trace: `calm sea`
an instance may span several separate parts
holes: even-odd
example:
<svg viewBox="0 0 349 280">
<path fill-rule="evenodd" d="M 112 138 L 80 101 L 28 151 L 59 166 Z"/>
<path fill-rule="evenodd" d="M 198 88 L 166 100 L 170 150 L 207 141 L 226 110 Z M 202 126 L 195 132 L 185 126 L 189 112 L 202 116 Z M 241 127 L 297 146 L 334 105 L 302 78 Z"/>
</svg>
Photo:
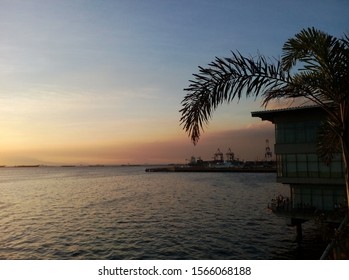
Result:
<svg viewBox="0 0 349 280">
<path fill-rule="evenodd" d="M 267 203 L 273 197 L 281 193 L 288 194 L 288 187 L 275 183 L 275 174 L 213 173 L 146 173 L 143 167 L 56 167 L 22 168 L 0 168 L 0 259 L 308 259 L 316 259 L 320 257 L 325 244 L 317 244 L 318 240 L 312 225 L 304 228 L 305 241 L 301 248 L 295 242 L 295 229 L 286 225 L 287 220 L 276 216 L 267 210 Z"/>
</svg>

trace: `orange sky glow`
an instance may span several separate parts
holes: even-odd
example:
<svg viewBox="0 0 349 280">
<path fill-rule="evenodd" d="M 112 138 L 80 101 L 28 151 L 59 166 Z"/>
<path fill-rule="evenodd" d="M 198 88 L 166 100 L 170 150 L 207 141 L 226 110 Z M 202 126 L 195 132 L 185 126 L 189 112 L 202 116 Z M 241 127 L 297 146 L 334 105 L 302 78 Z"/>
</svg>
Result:
<svg viewBox="0 0 349 280">
<path fill-rule="evenodd" d="M 279 57 L 283 43 L 303 28 L 314 26 L 338 37 L 349 27 L 348 6 L 347 1 L 271 1 L 270 5 L 260 1 L 201 1 L 199 6 L 195 0 L 185 1 L 47 1 L 43 0 L 13 1 L 1 1 L 0 21 L 0 165 L 44 164 L 49 165 L 78 164 L 133 164 L 186 163 L 192 155 L 209 161 L 218 148 L 225 154 L 229 147 L 239 159 L 250 160 L 263 159 L 265 150 L 265 141 L 269 138 L 272 151 L 274 142 L 274 125 L 251 117 L 251 112 L 262 110 L 260 99 L 242 100 L 218 107 L 198 144 L 194 146 L 180 125 L 181 102 L 186 94 L 184 90 L 200 66 L 205 66 L 216 57 L 228 57 L 231 50 L 237 50 L 246 55 L 252 55 L 258 52 L 270 57 Z M 285 104 L 274 103 L 269 108 L 281 107 Z"/>
</svg>

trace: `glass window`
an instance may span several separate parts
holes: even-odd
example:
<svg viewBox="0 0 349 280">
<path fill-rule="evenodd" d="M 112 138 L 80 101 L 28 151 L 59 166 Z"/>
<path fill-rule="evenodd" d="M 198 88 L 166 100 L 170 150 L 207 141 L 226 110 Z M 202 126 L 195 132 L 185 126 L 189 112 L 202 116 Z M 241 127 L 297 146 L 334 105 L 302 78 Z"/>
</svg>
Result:
<svg viewBox="0 0 349 280">
<path fill-rule="evenodd" d="M 285 143 L 295 143 L 296 136 L 295 125 L 293 124 L 285 124 L 284 133 L 284 137 Z"/>
<path fill-rule="evenodd" d="M 316 162 L 315 161 L 317 162 L 318 160 L 318 156 L 315 154 L 307 154 L 308 161 Z"/>
<path fill-rule="evenodd" d="M 276 124 L 275 128 L 276 138 L 276 143 L 316 143 L 317 133 L 319 122 L 317 121 L 301 121 L 303 122 L 280 123 Z"/>
<path fill-rule="evenodd" d="M 319 164 L 319 176 L 322 178 L 329 178 L 331 175 L 331 170 L 329 165 L 325 164 L 325 163 L 320 161 Z"/>
<path fill-rule="evenodd" d="M 275 133 L 276 135 L 276 143 L 284 143 L 284 132 L 283 125 L 281 124 L 276 124 L 276 129 L 275 127 L 276 131 Z"/>
<path fill-rule="evenodd" d="M 296 160 L 296 154 L 287 154 L 286 157 L 287 157 L 287 161 L 290 162 L 295 162 Z"/>
<path fill-rule="evenodd" d="M 304 123 L 302 121 L 301 123 L 298 123 L 295 125 L 296 141 L 294 142 L 299 143 L 304 143 L 306 140 L 306 132 L 304 127 Z"/>
<path fill-rule="evenodd" d="M 331 172 L 331 177 L 336 178 L 344 177 L 343 176 L 343 172 L 342 161 L 340 157 L 341 156 L 338 156 L 334 158 L 330 166 Z"/>
<path fill-rule="evenodd" d="M 347 204 L 345 203 L 346 199 L 345 188 L 337 188 L 333 190 L 333 195 L 335 203 L 337 203 L 338 206 L 343 206 Z"/>
<path fill-rule="evenodd" d="M 297 168 L 296 155 L 294 154 L 288 154 L 286 155 L 287 161 L 287 176 L 290 177 L 297 177 Z"/>
<path fill-rule="evenodd" d="M 332 189 L 324 189 L 323 192 L 324 207 L 322 207 L 326 210 L 332 210 L 334 207 L 335 203 L 334 198 L 334 194 Z"/>
<path fill-rule="evenodd" d="M 283 168 L 282 159 L 282 155 L 278 155 L 276 156 L 277 164 L 277 175 L 278 177 L 282 177 L 283 175 Z"/>
<path fill-rule="evenodd" d="M 287 160 L 286 155 L 282 155 L 282 168 L 283 176 L 287 176 L 285 177 L 289 176 L 287 174 Z"/>
<path fill-rule="evenodd" d="M 319 177 L 319 172 L 318 159 L 316 154 L 308 154 L 308 176 L 311 177 Z"/>
<path fill-rule="evenodd" d="M 297 166 L 298 176 L 301 177 L 308 177 L 307 159 L 306 154 L 298 154 L 297 157 Z"/>
<path fill-rule="evenodd" d="M 336 157 L 329 166 L 319 160 L 318 156 L 315 154 L 278 154 L 277 157 L 278 177 L 294 177 L 307 178 L 307 177 L 314 178 L 343 178 L 343 165 L 342 160 L 340 156 Z"/>
<path fill-rule="evenodd" d="M 318 126 L 319 126 L 319 122 L 317 121 L 310 121 L 305 123 L 305 142 L 311 143 L 315 143 L 316 142 Z"/>
</svg>

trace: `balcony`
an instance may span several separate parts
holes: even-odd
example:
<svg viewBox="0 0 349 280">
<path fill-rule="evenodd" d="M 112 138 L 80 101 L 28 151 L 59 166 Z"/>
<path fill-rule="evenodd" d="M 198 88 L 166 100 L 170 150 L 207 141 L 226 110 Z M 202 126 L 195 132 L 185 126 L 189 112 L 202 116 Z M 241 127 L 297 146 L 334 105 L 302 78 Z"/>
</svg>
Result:
<svg viewBox="0 0 349 280">
<path fill-rule="evenodd" d="M 268 203 L 268 207 L 275 215 L 291 219 L 291 225 L 294 225 L 293 220 L 302 221 L 304 222 L 309 220 L 314 219 L 324 222 L 336 223 L 340 223 L 343 219 L 348 210 L 346 206 L 340 205 L 334 205 L 334 209 L 330 211 L 326 210 L 319 209 L 309 204 L 298 203 L 294 203 L 290 198 L 280 195 L 272 199 L 270 203 Z"/>
</svg>

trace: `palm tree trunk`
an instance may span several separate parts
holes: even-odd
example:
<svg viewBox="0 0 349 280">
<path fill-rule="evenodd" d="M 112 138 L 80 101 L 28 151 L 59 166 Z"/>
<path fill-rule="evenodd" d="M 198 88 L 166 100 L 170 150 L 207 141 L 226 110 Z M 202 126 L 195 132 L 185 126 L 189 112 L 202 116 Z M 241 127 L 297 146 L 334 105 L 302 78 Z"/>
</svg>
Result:
<svg viewBox="0 0 349 280">
<path fill-rule="evenodd" d="M 349 165 L 349 139 L 347 131 L 341 138 L 342 152 L 343 161 L 344 165 L 344 175 L 346 187 L 346 196 L 347 208 L 348 214 L 349 212 Z"/>
<path fill-rule="evenodd" d="M 348 117 L 349 111 L 349 107 L 347 102 L 343 102 L 345 103 L 340 104 L 340 116 L 342 124 L 342 133 L 340 136 L 341 143 L 342 149 L 342 154 L 344 166 L 344 174 L 346 189 L 346 198 L 347 212 L 349 215 L 349 122 Z"/>
</svg>

